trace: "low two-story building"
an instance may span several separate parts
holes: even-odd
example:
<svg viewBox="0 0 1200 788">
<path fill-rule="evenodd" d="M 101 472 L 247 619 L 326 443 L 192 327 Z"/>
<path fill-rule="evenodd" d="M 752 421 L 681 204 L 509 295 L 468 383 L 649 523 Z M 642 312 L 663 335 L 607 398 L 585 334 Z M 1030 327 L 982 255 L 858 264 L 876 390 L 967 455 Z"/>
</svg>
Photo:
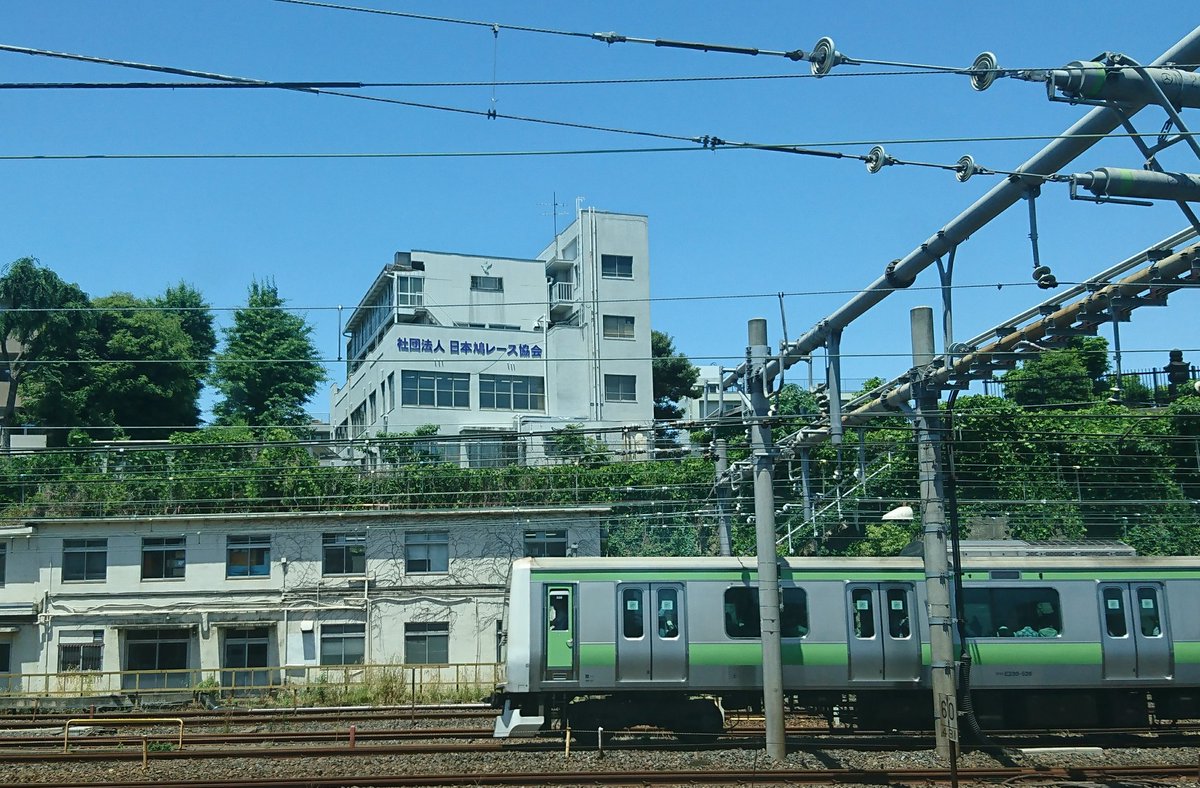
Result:
<svg viewBox="0 0 1200 788">
<path fill-rule="evenodd" d="M 598 555 L 606 506 L 562 508 L 300 513 L 39 520 L 0 528 L 0 681 L 12 692 L 70 692 L 77 686 L 96 692 L 143 691 L 217 683 L 225 687 L 263 687 L 307 680 L 338 665 L 484 665 L 498 660 L 509 565 L 521 555 Z"/>
</svg>

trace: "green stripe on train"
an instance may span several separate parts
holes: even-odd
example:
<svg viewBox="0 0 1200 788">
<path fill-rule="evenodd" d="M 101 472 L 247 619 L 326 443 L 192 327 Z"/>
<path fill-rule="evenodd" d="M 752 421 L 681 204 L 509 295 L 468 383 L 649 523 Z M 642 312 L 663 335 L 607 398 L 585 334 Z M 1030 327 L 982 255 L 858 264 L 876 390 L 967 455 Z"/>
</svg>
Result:
<svg viewBox="0 0 1200 788">
<path fill-rule="evenodd" d="M 596 570 L 581 569 L 569 572 L 553 571 L 535 571 L 530 574 L 532 582 L 561 583 L 585 581 L 590 582 L 627 582 L 634 583 L 704 581 L 747 582 L 757 581 L 757 573 L 748 571 L 678 570 L 612 570 L 608 569 Z M 847 576 L 846 570 L 806 570 L 802 572 L 781 571 L 780 580 L 797 582 L 807 580 L 821 581 L 886 582 L 923 582 L 924 576 L 919 572 L 855 572 L 852 577 Z"/>
<path fill-rule="evenodd" d="M 970 650 L 975 665 L 1098 665 L 1102 663 L 1102 649 L 1099 643 L 1062 642 L 1029 638 L 1016 638 L 1009 642 L 971 643 Z"/>
</svg>

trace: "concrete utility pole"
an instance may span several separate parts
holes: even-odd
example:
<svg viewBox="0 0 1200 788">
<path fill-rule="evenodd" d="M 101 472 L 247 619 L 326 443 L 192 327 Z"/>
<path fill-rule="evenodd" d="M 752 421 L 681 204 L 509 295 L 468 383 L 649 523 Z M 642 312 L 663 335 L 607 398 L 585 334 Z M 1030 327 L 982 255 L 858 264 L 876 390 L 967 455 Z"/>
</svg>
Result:
<svg viewBox="0 0 1200 788">
<path fill-rule="evenodd" d="M 769 352 L 765 319 L 757 318 L 748 321 L 748 335 L 750 371 L 746 378 L 751 401 L 752 419 L 749 429 L 750 445 L 753 456 L 758 580 L 761 643 L 763 655 L 763 685 L 767 756 L 778 763 L 786 758 L 785 726 L 783 706 L 780 619 L 781 611 L 775 532 L 775 508 L 773 488 L 774 455 L 770 428 L 766 424 L 769 408 L 766 390 L 769 383 L 765 370 Z"/>
<path fill-rule="evenodd" d="M 721 556 L 732 556 L 731 535 L 731 526 L 728 508 L 730 481 L 728 474 L 728 447 L 726 439 L 715 439 L 713 443 L 715 459 L 715 494 L 718 512 L 719 549 Z"/>
<path fill-rule="evenodd" d="M 941 460 L 939 400 L 941 389 L 918 382 L 914 387 L 914 420 L 917 432 L 919 475 L 928 621 L 931 652 L 931 668 L 937 753 L 939 757 L 950 760 L 955 757 L 952 741 L 957 743 L 957 675 L 954 646 L 954 628 L 945 513 Z M 913 365 L 919 372 L 934 361 L 933 315 L 931 307 L 915 307 L 910 313 Z"/>
</svg>

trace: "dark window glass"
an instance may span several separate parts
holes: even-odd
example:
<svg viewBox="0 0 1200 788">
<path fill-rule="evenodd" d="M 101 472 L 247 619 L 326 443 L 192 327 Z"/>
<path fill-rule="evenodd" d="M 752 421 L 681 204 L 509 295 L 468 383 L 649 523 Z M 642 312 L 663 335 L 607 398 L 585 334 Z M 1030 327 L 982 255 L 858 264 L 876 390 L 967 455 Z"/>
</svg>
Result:
<svg viewBox="0 0 1200 788">
<path fill-rule="evenodd" d="M 59 672 L 78 671 L 100 671 L 102 667 L 103 644 L 96 642 L 91 643 L 69 644 L 61 645 L 59 651 Z"/>
<path fill-rule="evenodd" d="M 851 598 L 853 609 L 853 620 L 855 637 L 862 639 L 870 639 L 875 637 L 875 626 L 873 606 L 873 591 L 869 589 L 852 589 Z"/>
<path fill-rule="evenodd" d="M 633 260 L 632 256 L 603 254 L 601 258 L 602 276 L 608 278 L 633 278 Z"/>
<path fill-rule="evenodd" d="M 142 579 L 176 579 L 185 577 L 186 562 L 185 545 L 185 537 L 172 537 L 142 538 Z"/>
<path fill-rule="evenodd" d="M 605 392 L 605 400 L 619 402 L 637 402 L 636 383 L 636 375 L 615 375 L 605 374 L 604 378 Z"/>
<path fill-rule="evenodd" d="M 1124 594 L 1123 589 L 1109 587 L 1102 590 L 1102 600 L 1106 630 L 1108 635 L 1114 637 L 1125 637 L 1128 633 L 1124 608 Z"/>
<path fill-rule="evenodd" d="M 742 587 L 733 587 L 726 590 L 724 596 L 725 631 L 730 638 L 760 638 L 760 627 L 758 593 L 756 588 Z"/>
<path fill-rule="evenodd" d="M 188 667 L 188 656 L 191 631 L 187 629 L 147 629 L 143 630 L 129 630 L 126 635 L 126 671 L 177 671 L 181 672 L 145 673 L 123 676 L 123 687 L 128 688 L 142 688 L 185 687 L 191 685 L 191 675 L 184 670 Z"/>
<path fill-rule="evenodd" d="M 643 593 L 641 589 L 627 588 L 622 591 L 622 634 L 627 639 L 637 639 L 643 637 L 644 633 L 643 606 Z"/>
<path fill-rule="evenodd" d="M 405 663 L 410 664 L 448 664 L 448 638 L 449 624 L 444 622 L 411 622 L 405 624 Z"/>
<path fill-rule="evenodd" d="M 563 593 L 554 593 L 549 597 L 550 613 L 549 624 L 551 631 L 567 631 L 569 627 L 569 600 L 567 595 Z"/>
<path fill-rule="evenodd" d="M 341 533 L 323 534 L 323 574 L 330 575 L 352 574 L 360 575 L 365 573 L 365 548 L 366 536 L 365 532 L 353 532 L 351 533 Z"/>
<path fill-rule="evenodd" d="M 365 656 L 365 624 L 326 624 L 321 627 L 320 652 L 320 665 L 330 665 L 363 664 Z"/>
<path fill-rule="evenodd" d="M 529 557 L 565 557 L 567 553 L 567 530 L 551 530 L 549 531 L 526 531 L 524 538 L 525 555 Z"/>
<path fill-rule="evenodd" d="M 545 389 L 544 378 L 527 376 L 502 376 L 481 374 L 479 378 L 479 396 L 481 409 L 525 411 L 545 411 Z"/>
<path fill-rule="evenodd" d="M 806 593 L 802 588 L 786 587 L 782 589 L 782 607 L 780 623 L 782 638 L 795 638 L 807 636 L 809 630 L 809 621 L 807 607 Z"/>
<path fill-rule="evenodd" d="M 908 604 L 908 592 L 904 589 L 893 588 L 886 591 L 888 626 L 889 635 L 896 639 L 907 639 L 911 633 L 911 628 Z"/>
<path fill-rule="evenodd" d="M 975 637 L 1058 637 L 1062 631 L 1062 619 L 1058 592 L 1051 588 L 1029 587 L 1011 588 L 965 588 L 963 600 L 963 610 L 968 636 Z"/>
<path fill-rule="evenodd" d="M 62 580 L 67 581 L 104 580 L 106 576 L 107 558 L 107 539 L 65 539 L 63 545 Z"/>
<path fill-rule="evenodd" d="M 405 537 L 405 573 L 448 573 L 448 534 L 444 532 L 408 532 Z"/>
<path fill-rule="evenodd" d="M 678 614 L 678 589 L 664 588 L 657 591 L 657 628 L 659 637 L 665 639 L 675 639 L 679 637 Z"/>
<path fill-rule="evenodd" d="M 4 586 L 6 579 L 6 550 L 7 546 L 3 544 L 0 544 L 0 587 Z"/>
<path fill-rule="evenodd" d="M 401 404 L 405 406 L 463 408 L 469 408 L 469 387 L 470 375 L 458 373 L 441 373 L 426 371 L 401 371 Z"/>
<path fill-rule="evenodd" d="M 472 275 L 470 279 L 470 289 L 475 291 L 496 292 L 504 292 L 503 279 L 500 277 Z"/>
<path fill-rule="evenodd" d="M 1139 627 L 1142 635 L 1146 637 L 1159 637 L 1162 633 L 1157 590 L 1150 587 L 1142 587 L 1137 589 L 1137 593 L 1139 620 Z"/>
</svg>

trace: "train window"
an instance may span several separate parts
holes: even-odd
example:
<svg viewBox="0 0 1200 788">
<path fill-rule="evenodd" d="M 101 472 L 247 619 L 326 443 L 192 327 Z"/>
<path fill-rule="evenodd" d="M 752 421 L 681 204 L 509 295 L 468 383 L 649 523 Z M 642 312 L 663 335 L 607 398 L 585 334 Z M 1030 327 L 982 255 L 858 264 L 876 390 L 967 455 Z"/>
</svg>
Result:
<svg viewBox="0 0 1200 788">
<path fill-rule="evenodd" d="M 563 593 L 552 593 L 549 599 L 550 605 L 550 612 L 549 625 L 551 630 L 556 631 L 566 631 L 569 627 L 569 623 L 568 596 Z"/>
<path fill-rule="evenodd" d="M 795 638 L 807 636 L 809 627 L 806 593 L 802 588 L 782 588 L 781 637 L 786 638 Z"/>
<path fill-rule="evenodd" d="M 1102 590 L 1102 601 L 1104 608 L 1104 616 L 1107 635 L 1113 637 L 1124 637 L 1128 634 L 1124 609 L 1123 590 L 1119 588 L 1109 587 Z"/>
<path fill-rule="evenodd" d="M 853 607 L 853 619 L 855 636 L 861 639 L 869 639 L 875 637 L 875 627 L 872 597 L 872 589 L 852 589 L 851 596 Z"/>
<path fill-rule="evenodd" d="M 968 637 L 1058 637 L 1062 631 L 1062 618 L 1058 592 L 1051 588 L 968 588 L 964 590 L 963 609 Z"/>
<path fill-rule="evenodd" d="M 906 639 L 911 635 L 910 619 L 908 607 L 908 593 L 906 589 L 898 588 L 894 588 L 886 590 L 889 635 L 895 639 Z"/>
<path fill-rule="evenodd" d="M 675 639 L 679 637 L 678 616 L 678 590 L 673 588 L 664 588 L 657 591 L 658 600 L 657 621 L 658 635 L 664 639 Z"/>
<path fill-rule="evenodd" d="M 760 626 L 758 596 L 757 589 L 745 587 L 733 587 L 726 590 L 724 598 L 725 633 L 731 638 L 760 638 Z"/>
<path fill-rule="evenodd" d="M 625 588 L 622 594 L 622 628 L 623 636 L 628 639 L 637 639 L 644 636 L 644 627 L 642 611 L 643 605 L 643 594 L 641 589 L 633 588 Z"/>
<path fill-rule="evenodd" d="M 1154 588 L 1146 587 L 1137 588 L 1137 594 L 1139 613 L 1139 623 L 1141 634 L 1146 637 L 1161 637 L 1161 624 L 1157 593 Z"/>
</svg>

